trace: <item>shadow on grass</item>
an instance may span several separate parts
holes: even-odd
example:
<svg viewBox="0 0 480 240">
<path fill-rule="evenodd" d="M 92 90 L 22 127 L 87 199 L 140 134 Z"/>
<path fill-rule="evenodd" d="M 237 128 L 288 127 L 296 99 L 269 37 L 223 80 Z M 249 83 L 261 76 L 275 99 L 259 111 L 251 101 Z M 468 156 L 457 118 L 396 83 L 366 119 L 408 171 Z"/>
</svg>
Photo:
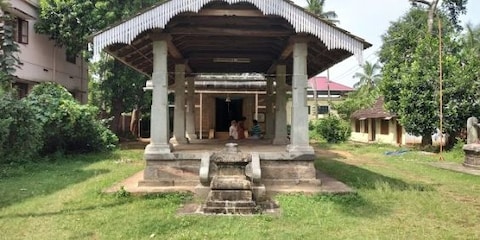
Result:
<svg viewBox="0 0 480 240">
<path fill-rule="evenodd" d="M 12 214 L 8 215 L 0 216 L 0 219 L 17 218 L 27 218 L 44 217 L 62 215 L 67 215 L 76 214 L 80 212 L 89 211 L 94 211 L 94 210 L 111 208 L 123 205 L 131 202 L 131 200 L 123 200 L 121 201 L 117 201 L 112 203 L 102 204 L 98 204 L 90 206 L 83 207 L 77 208 L 67 208 L 57 211 L 49 212 L 45 212 L 37 213 L 39 212 L 26 213 Z"/>
<path fill-rule="evenodd" d="M 375 172 L 339 161 L 325 158 L 318 158 L 315 162 L 315 167 L 332 177 L 343 182 L 349 186 L 359 189 L 390 189 L 396 191 L 417 191 L 421 192 L 434 190 L 433 186 L 419 183 L 408 183 L 401 180 L 379 174 Z"/>
<path fill-rule="evenodd" d="M 84 170 L 85 167 L 95 162 L 111 158 L 118 155 L 114 153 L 102 153 L 100 154 L 93 154 L 62 156 L 57 156 L 55 160 L 47 159 L 42 162 L 30 163 L 19 165 L 4 165 L 0 177 L 0 209 L 22 202 L 28 199 L 40 196 L 45 196 L 66 188 L 71 185 L 85 181 L 90 178 L 110 172 L 110 170 L 102 169 Z"/>
<path fill-rule="evenodd" d="M 314 201 L 321 203 L 329 202 L 333 203 L 339 207 L 340 211 L 342 211 L 345 215 L 357 217 L 372 218 L 379 216 L 384 216 L 389 214 L 392 211 L 384 205 L 376 204 L 363 198 L 360 194 L 356 193 L 350 193 L 346 194 L 319 194 L 314 196 Z"/>
</svg>

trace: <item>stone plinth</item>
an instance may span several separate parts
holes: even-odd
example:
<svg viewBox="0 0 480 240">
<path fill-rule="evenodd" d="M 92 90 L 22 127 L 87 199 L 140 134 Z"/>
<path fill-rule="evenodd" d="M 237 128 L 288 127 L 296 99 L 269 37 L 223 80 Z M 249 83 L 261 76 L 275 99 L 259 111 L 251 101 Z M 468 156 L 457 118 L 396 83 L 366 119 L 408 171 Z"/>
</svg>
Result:
<svg viewBox="0 0 480 240">
<path fill-rule="evenodd" d="M 464 145 L 463 149 L 465 153 L 465 160 L 463 164 L 464 166 L 473 168 L 478 169 L 480 169 L 480 144 L 467 144 L 465 145 Z"/>
<path fill-rule="evenodd" d="M 158 154 L 152 159 L 146 157 L 146 164 L 144 172 L 144 179 L 137 184 L 141 187 L 161 187 L 184 186 L 196 186 L 199 181 L 198 169 L 200 168 L 200 163 L 198 156 L 187 154 Z"/>
</svg>

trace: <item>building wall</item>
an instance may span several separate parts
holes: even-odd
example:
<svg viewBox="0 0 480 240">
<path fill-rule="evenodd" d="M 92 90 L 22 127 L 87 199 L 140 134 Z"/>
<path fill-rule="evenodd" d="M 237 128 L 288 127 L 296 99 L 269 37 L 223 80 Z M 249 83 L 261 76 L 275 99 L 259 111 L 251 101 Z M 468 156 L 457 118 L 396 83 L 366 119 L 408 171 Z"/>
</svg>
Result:
<svg viewBox="0 0 480 240">
<path fill-rule="evenodd" d="M 345 97 L 343 96 L 337 95 L 331 96 L 329 100 L 327 95 L 319 95 L 318 99 L 317 97 L 318 106 L 330 106 L 329 108 L 329 112 L 336 115 L 338 114 L 336 110 L 333 109 L 333 106 L 343 101 Z M 307 99 L 307 105 L 309 109 L 309 113 L 308 117 L 309 121 L 312 120 L 317 119 L 316 114 L 317 114 L 317 110 L 315 107 L 315 99 L 314 99 L 312 94 L 310 94 Z M 292 103 L 292 99 L 287 100 L 287 124 L 291 124 Z M 328 112 L 327 114 L 322 114 L 318 113 L 318 118 L 323 118 L 328 116 Z"/>
<path fill-rule="evenodd" d="M 76 99 L 83 103 L 87 102 L 88 77 L 87 70 L 87 64 L 79 57 L 76 58 L 76 64 L 66 61 L 66 52 L 64 48 L 56 47 L 54 41 L 49 40 L 48 36 L 35 33 L 34 29 L 34 25 L 36 21 L 38 1 L 16 0 L 10 0 L 12 7 L 19 9 L 34 18 L 25 18 L 24 20 L 28 21 L 28 44 L 19 43 L 20 51 L 19 58 L 22 64 L 20 65 L 15 74 L 19 82 L 28 84 L 29 91 L 35 84 L 47 81 L 54 81 L 64 86 L 74 95 Z M 19 16 L 22 18 L 25 16 Z"/>
<path fill-rule="evenodd" d="M 388 134 L 382 134 L 381 129 L 381 123 L 382 119 L 375 119 L 375 140 L 372 142 L 390 144 L 394 145 L 398 145 L 397 140 L 397 126 L 398 122 L 395 118 L 391 118 L 393 119 L 388 120 Z M 351 126 L 352 132 L 350 140 L 359 142 L 363 142 L 367 143 L 371 142 L 371 135 L 372 133 L 370 128 L 372 124 L 372 119 L 366 119 L 360 121 L 360 132 L 356 132 L 356 121 L 360 120 L 351 119 Z M 404 128 L 401 128 L 402 136 L 401 141 L 401 145 L 406 145 L 406 134 Z M 365 125 L 366 120 L 368 127 L 367 129 Z"/>
</svg>

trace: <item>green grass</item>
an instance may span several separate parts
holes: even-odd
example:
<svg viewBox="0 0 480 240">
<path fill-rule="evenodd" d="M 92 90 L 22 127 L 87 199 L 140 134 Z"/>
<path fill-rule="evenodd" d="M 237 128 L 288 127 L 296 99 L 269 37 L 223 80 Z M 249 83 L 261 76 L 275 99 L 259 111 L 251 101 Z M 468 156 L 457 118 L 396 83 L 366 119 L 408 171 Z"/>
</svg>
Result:
<svg viewBox="0 0 480 240">
<path fill-rule="evenodd" d="M 125 196 L 121 194 L 103 195 L 102 190 L 142 169 L 144 164 L 141 150 L 121 150 L 114 153 L 65 157 L 44 163 L 29 164 L 25 166 L 0 166 L 0 239 L 480 239 L 480 177 L 438 169 L 426 164 L 437 160 L 437 156 L 412 151 L 402 155 L 386 156 L 385 152 L 398 150 L 392 146 L 351 144 L 331 145 L 321 144 L 317 146 L 327 154 L 320 154 L 316 162 L 316 167 L 356 189 L 356 194 L 340 195 L 280 195 L 275 198 L 281 205 L 281 215 L 260 215 L 247 217 L 235 216 L 204 216 L 192 215 L 182 216 L 175 214 L 181 205 L 189 201 L 191 196 L 183 194 L 163 194 L 147 196 Z M 449 161 L 459 162 L 461 156 L 458 152 L 449 154 Z"/>
</svg>

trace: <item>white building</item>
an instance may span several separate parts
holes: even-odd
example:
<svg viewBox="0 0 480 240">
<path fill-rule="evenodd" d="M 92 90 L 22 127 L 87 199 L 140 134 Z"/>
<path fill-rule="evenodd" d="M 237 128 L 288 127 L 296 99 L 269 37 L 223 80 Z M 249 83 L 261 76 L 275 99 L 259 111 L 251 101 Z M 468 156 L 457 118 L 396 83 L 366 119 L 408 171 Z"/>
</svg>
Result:
<svg viewBox="0 0 480 240">
<path fill-rule="evenodd" d="M 77 56 L 67 56 L 65 49 L 61 47 L 55 46 L 54 40 L 49 40 L 48 36 L 36 33 L 34 29 L 34 25 L 37 20 L 39 5 L 39 0 L 9 0 L 10 5 L 10 12 L 17 20 L 17 26 L 16 37 L 20 50 L 19 57 L 21 64 L 15 73 L 16 81 L 14 85 L 18 90 L 21 97 L 25 96 L 32 88 L 36 84 L 43 82 L 50 81 L 56 82 L 62 85 L 70 91 L 74 97 L 82 103 L 87 103 L 87 97 L 88 80 L 87 73 L 87 63 Z"/>
</svg>

